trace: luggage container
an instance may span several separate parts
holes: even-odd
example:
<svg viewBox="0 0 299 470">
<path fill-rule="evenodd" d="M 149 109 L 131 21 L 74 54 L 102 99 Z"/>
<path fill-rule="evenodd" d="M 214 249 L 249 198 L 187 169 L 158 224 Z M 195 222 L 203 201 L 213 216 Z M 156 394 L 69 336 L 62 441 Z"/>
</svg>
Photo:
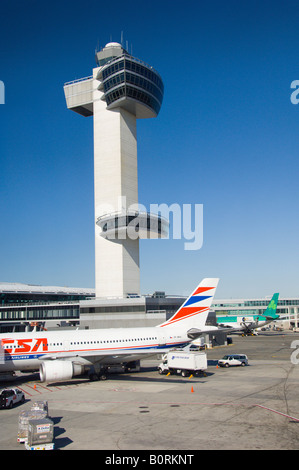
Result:
<svg viewBox="0 0 299 470">
<path fill-rule="evenodd" d="M 48 402 L 46 401 L 36 401 L 32 403 L 31 408 L 32 411 L 42 411 L 47 413 L 46 417 L 48 417 Z"/>
<path fill-rule="evenodd" d="M 29 421 L 28 430 L 28 440 L 24 443 L 27 450 L 54 450 L 53 436 L 54 438 L 54 424 L 52 420 L 48 418 L 44 418 L 42 419 L 33 419 Z"/>
<path fill-rule="evenodd" d="M 31 410 L 27 411 L 25 410 L 19 414 L 18 427 L 18 439 L 17 437 L 18 442 L 23 443 L 27 441 L 28 437 L 28 431 L 29 421 L 34 419 L 39 420 L 47 417 L 47 412 L 43 410 Z"/>
</svg>

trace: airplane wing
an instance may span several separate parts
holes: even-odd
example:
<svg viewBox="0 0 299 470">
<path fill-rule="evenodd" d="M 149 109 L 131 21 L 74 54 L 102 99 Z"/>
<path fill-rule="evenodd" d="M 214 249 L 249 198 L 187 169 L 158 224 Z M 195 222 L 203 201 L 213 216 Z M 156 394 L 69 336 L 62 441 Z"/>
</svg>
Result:
<svg viewBox="0 0 299 470">
<path fill-rule="evenodd" d="M 154 356 L 162 352 L 155 350 L 151 352 L 147 349 L 141 349 L 141 348 L 135 351 L 130 351 L 126 350 L 122 351 L 116 350 L 112 350 L 106 353 L 98 354 L 93 351 L 80 351 L 80 353 L 75 355 L 73 352 L 62 352 L 56 353 L 52 355 L 45 355 L 38 358 L 42 361 L 52 361 L 57 360 L 70 361 L 76 364 L 85 365 L 90 365 L 100 363 L 107 365 L 111 365 L 118 364 L 124 362 L 129 362 L 137 360 L 144 357 Z"/>
<path fill-rule="evenodd" d="M 188 330 L 187 335 L 190 339 L 194 340 L 201 336 L 205 334 L 210 334 L 220 332 L 225 332 L 229 333 L 237 330 L 235 329 L 237 328 L 225 327 L 224 325 L 221 327 L 213 327 L 212 325 L 210 329 L 208 329 L 202 330 L 194 328 Z"/>
</svg>

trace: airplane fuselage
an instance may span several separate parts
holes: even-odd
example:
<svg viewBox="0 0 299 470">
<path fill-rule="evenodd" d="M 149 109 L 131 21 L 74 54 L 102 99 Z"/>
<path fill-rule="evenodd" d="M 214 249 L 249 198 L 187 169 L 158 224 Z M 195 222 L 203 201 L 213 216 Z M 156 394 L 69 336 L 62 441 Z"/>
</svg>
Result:
<svg viewBox="0 0 299 470">
<path fill-rule="evenodd" d="M 50 359 L 69 358 L 79 358 L 85 365 L 103 361 L 100 356 L 103 356 L 106 365 L 135 360 L 163 352 L 168 349 L 181 346 L 191 341 L 176 328 L 170 331 L 155 327 L 147 327 L 145 328 L 131 328 L 83 330 L 64 330 L 52 332 L 47 331 L 37 332 L 1 334 L 0 339 L 1 343 L 0 366 L 0 371 L 17 370 L 32 370 L 39 369 L 41 361 Z"/>
</svg>

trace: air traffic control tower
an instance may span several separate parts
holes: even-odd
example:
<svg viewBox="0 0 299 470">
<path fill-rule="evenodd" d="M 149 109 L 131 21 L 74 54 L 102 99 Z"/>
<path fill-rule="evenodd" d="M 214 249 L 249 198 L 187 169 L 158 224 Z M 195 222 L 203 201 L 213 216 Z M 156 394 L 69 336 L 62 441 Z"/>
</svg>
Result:
<svg viewBox="0 0 299 470">
<path fill-rule="evenodd" d="M 168 235 L 168 222 L 159 215 L 138 211 L 137 147 L 136 119 L 152 118 L 158 115 L 162 103 L 164 86 L 161 77 L 152 67 L 133 57 L 118 43 L 110 42 L 100 51 L 96 53 L 96 66 L 92 76 L 66 83 L 64 89 L 68 109 L 70 109 L 83 116 L 93 116 L 94 130 L 94 182 L 95 214 L 95 269 L 96 297 L 128 297 L 140 294 L 139 245 L 139 238 L 160 238 Z"/>
</svg>

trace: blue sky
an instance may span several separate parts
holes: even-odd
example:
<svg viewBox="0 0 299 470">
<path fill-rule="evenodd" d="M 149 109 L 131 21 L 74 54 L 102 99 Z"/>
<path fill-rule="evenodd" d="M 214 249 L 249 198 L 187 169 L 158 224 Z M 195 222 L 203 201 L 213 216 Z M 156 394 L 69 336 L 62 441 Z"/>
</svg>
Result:
<svg viewBox="0 0 299 470">
<path fill-rule="evenodd" d="M 299 78 L 298 52 L 299 48 L 299 5 L 297 1 L 241 1 L 164 0 L 113 2 L 93 1 L 1 0 L 0 79 L 5 83 L 5 105 L 0 105 L 1 138 L 0 142 L 1 242 L 0 281 L 50 285 L 94 287 L 93 166 L 92 118 L 84 118 L 67 110 L 63 92 L 64 82 L 90 75 L 95 66 L 94 49 L 111 41 L 121 41 L 121 30 L 132 54 L 152 65 L 162 76 L 165 88 L 163 104 L 158 119 L 138 120 L 138 149 L 139 201 L 148 207 L 151 203 L 204 204 L 204 244 L 199 251 L 184 251 L 184 240 L 141 241 L 140 248 L 142 294 L 164 289 L 169 294 L 187 294 L 204 277 L 220 277 L 217 298 L 263 297 L 278 291 L 284 296 L 298 296 L 298 233 L 299 107 L 290 103 L 291 82 Z"/>
</svg>

